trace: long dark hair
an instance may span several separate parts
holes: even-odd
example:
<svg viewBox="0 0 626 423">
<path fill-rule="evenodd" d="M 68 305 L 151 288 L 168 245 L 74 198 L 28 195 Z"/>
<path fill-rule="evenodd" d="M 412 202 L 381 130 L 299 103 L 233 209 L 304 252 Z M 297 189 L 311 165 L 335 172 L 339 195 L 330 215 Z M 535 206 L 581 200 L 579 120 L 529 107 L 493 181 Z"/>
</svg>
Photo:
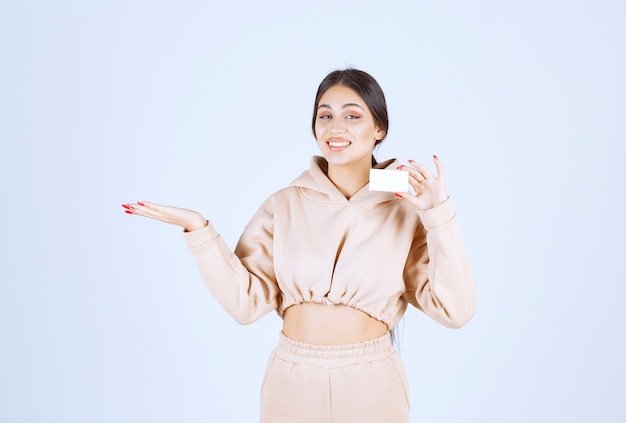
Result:
<svg viewBox="0 0 626 423">
<path fill-rule="evenodd" d="M 317 110 L 321 98 L 327 90 L 334 86 L 340 85 L 345 86 L 355 91 L 363 100 L 368 107 L 373 116 L 374 121 L 380 130 L 384 131 L 384 136 L 374 144 L 378 145 L 383 141 L 387 134 L 389 125 L 387 109 L 385 97 L 381 87 L 378 83 L 372 76 L 365 72 L 354 68 L 349 68 L 344 70 L 336 70 L 330 73 L 324 78 L 320 84 L 315 98 L 312 121 L 312 128 L 313 134 L 316 138 L 315 124 L 317 115 Z"/>
</svg>

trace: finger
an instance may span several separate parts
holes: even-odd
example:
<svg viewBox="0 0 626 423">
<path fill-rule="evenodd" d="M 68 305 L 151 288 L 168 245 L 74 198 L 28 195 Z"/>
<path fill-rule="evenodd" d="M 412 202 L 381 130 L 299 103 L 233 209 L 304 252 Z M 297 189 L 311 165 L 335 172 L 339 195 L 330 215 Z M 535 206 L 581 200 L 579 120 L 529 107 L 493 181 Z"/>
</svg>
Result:
<svg viewBox="0 0 626 423">
<path fill-rule="evenodd" d="M 417 176 L 409 175 L 409 183 L 412 185 L 421 184 L 427 181 L 421 173 Z"/>
<path fill-rule="evenodd" d="M 410 187 L 412 188 L 412 192 L 416 195 L 418 195 L 418 191 L 419 192 L 423 191 L 424 187 L 423 188 L 423 183 L 411 178 L 409 182 Z"/>
<path fill-rule="evenodd" d="M 419 196 L 409 195 L 406 194 L 408 193 L 394 193 L 396 196 L 411 203 L 416 207 L 419 208 Z"/>
<path fill-rule="evenodd" d="M 164 213 L 161 211 L 162 207 L 154 203 L 140 201 L 136 203 L 122 204 L 122 207 L 124 207 L 126 213 L 150 218 L 160 220 L 164 220 Z"/>
<path fill-rule="evenodd" d="M 414 168 L 419 172 L 426 178 L 424 179 L 429 179 L 434 178 L 434 177 L 428 168 L 424 165 L 420 163 L 416 162 L 412 160 L 408 160 L 408 161 L 413 168 Z"/>
<path fill-rule="evenodd" d="M 411 177 L 414 179 L 419 182 L 422 182 L 426 180 L 426 176 L 423 173 L 416 170 L 412 171 L 414 172 L 410 172 L 410 179 Z"/>
<path fill-rule="evenodd" d="M 151 210 L 159 211 L 160 210 L 165 207 L 158 204 L 149 202 L 147 201 L 138 201 L 136 204 L 140 207 Z"/>
<path fill-rule="evenodd" d="M 148 217 L 160 220 L 163 220 L 164 216 L 167 215 L 167 211 L 168 207 L 164 206 L 158 204 L 145 201 L 139 201 L 136 203 L 130 205 L 134 207 L 134 211 L 138 214 Z"/>
<path fill-rule="evenodd" d="M 422 181 L 427 178 L 418 170 L 413 167 L 402 165 L 397 167 L 398 170 L 409 171 L 409 175 L 410 179 L 411 177 L 418 181 Z"/>
<path fill-rule="evenodd" d="M 437 155 L 433 155 L 433 160 L 437 173 L 437 177 L 443 177 L 444 175 L 444 170 L 442 165 L 441 164 Z"/>
<path fill-rule="evenodd" d="M 152 213 L 136 204 L 124 204 L 121 206 L 125 208 L 125 213 L 140 216 L 148 217 L 152 217 L 153 219 Z"/>
</svg>

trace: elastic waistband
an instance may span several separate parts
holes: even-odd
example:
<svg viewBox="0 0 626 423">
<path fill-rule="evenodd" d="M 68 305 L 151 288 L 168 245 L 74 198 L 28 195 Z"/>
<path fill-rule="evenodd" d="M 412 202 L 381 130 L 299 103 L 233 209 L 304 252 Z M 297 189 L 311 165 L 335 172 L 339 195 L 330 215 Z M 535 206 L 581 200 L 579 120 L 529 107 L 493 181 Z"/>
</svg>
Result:
<svg viewBox="0 0 626 423">
<path fill-rule="evenodd" d="M 351 344 L 333 345 L 326 345 L 310 344 L 297 341 L 287 337 L 281 331 L 278 345 L 274 352 L 276 356 L 283 360 L 301 364 L 307 364 L 330 368 L 363 363 L 385 358 L 394 353 L 390 335 L 386 333 L 380 337 L 365 341 Z"/>
</svg>

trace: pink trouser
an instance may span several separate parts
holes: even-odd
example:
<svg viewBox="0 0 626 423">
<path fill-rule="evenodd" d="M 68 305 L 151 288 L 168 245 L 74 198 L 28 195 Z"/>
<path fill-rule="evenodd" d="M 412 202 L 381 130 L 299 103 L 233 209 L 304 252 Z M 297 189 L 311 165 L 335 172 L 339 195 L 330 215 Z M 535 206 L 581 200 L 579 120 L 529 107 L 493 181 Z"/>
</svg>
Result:
<svg viewBox="0 0 626 423">
<path fill-rule="evenodd" d="M 408 422 L 409 412 L 407 381 L 403 365 L 397 352 L 392 346 L 389 333 L 375 339 L 349 345 L 311 345 L 292 340 L 281 334 L 279 344 L 270 356 L 261 391 L 261 423 L 357 423 L 399 423 Z"/>
</svg>

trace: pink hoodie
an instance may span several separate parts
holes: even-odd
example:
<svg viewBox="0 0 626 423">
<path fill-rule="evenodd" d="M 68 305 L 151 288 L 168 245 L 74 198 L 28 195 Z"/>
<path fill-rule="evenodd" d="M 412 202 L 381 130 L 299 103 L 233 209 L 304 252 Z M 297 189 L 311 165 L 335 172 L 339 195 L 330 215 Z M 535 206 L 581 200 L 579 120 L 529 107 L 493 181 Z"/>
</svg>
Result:
<svg viewBox="0 0 626 423">
<path fill-rule="evenodd" d="M 462 326 L 473 316 L 475 309 L 475 288 L 471 269 L 450 199 L 434 209 L 417 212 L 412 204 L 386 192 L 372 192 L 367 185 L 348 200 L 343 196 L 326 176 L 326 160 L 317 156 L 312 159 L 311 167 L 284 189 L 271 196 L 262 206 L 246 227 L 233 253 L 210 224 L 201 229 L 183 234 L 189 249 L 194 256 L 206 285 L 226 310 L 241 324 L 250 324 L 274 309 L 281 316 L 289 306 L 305 302 L 348 305 L 362 311 L 392 327 L 396 325 L 410 303 L 443 325 L 456 328 Z M 399 162 L 390 160 L 375 167 L 395 169 Z"/>
</svg>

